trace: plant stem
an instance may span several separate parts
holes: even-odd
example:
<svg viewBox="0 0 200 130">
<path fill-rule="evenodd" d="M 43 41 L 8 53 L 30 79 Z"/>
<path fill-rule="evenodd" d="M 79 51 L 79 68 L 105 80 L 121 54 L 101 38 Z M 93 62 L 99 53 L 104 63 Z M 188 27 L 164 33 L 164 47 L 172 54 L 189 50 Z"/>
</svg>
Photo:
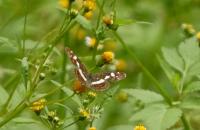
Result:
<svg viewBox="0 0 200 130">
<path fill-rule="evenodd" d="M 123 40 L 118 34 L 117 32 L 113 31 L 114 36 L 117 38 L 122 45 L 123 47 L 130 55 L 141 68 L 143 71 L 149 78 L 154 84 L 156 88 L 157 89 L 158 89 L 161 94 L 164 98 L 166 102 L 170 105 L 172 104 L 172 103 L 171 99 L 167 93 L 160 84 L 151 73 L 142 63 L 137 57 L 134 53 L 135 52 L 133 52 L 128 48 Z"/>
<path fill-rule="evenodd" d="M 183 114 L 181 118 L 182 122 L 184 126 L 184 130 L 190 130 L 190 125 L 189 125 L 187 120 L 184 114 Z"/>
<path fill-rule="evenodd" d="M 23 55 L 24 57 L 25 51 L 25 46 L 26 32 L 26 26 L 27 22 L 28 8 L 28 0 L 25 0 L 25 14 L 24 21 L 23 34 L 23 44 L 22 45 Z"/>
<path fill-rule="evenodd" d="M 50 104 L 59 103 L 57 102 L 62 102 L 71 98 L 76 94 L 74 92 L 73 94 L 67 97 L 62 98 L 57 100 L 48 102 L 48 106 Z"/>
</svg>

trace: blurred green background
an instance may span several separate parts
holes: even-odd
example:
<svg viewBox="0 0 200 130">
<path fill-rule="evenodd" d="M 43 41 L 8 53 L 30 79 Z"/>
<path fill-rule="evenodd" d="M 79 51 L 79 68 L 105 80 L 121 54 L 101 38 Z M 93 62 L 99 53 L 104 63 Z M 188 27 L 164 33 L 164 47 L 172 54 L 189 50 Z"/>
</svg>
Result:
<svg viewBox="0 0 200 130">
<path fill-rule="evenodd" d="M 123 39 L 130 48 L 135 51 L 136 54 L 143 63 L 163 85 L 173 95 L 172 86 L 169 84 L 167 79 L 156 58 L 156 54 L 160 54 L 160 48 L 164 46 L 171 47 L 175 47 L 184 39 L 184 35 L 180 25 L 183 23 L 191 23 L 197 31 L 200 29 L 200 0 L 117 0 L 116 9 L 116 15 L 117 19 L 131 20 L 135 22 L 126 25 L 120 26 L 118 30 L 117 30 Z M 0 86 L 3 87 L 5 85 L 15 72 L 20 72 L 21 66 L 20 62 L 17 59 L 21 58 L 21 54 L 18 49 L 21 43 L 20 42 L 24 39 L 23 35 L 24 17 L 25 13 L 28 7 L 26 38 L 26 49 L 29 50 L 49 32 L 56 27 L 60 26 L 63 20 L 63 13 L 59 8 L 58 0 L 28 0 L 28 6 L 24 0 L 0 0 Z M 104 112 L 101 119 L 97 120 L 95 123 L 98 129 L 99 130 L 115 129 L 114 126 L 119 125 L 126 125 L 128 121 L 127 121 L 133 113 L 137 111 L 137 106 L 134 101 L 120 102 L 118 98 L 119 94 L 105 104 Z M 123 59 L 126 63 L 126 67 L 124 71 L 127 72 L 127 78 L 120 82 L 120 88 L 138 88 L 153 89 L 152 84 L 146 76 L 142 73 L 140 68 L 135 64 L 133 60 L 114 39 L 114 46 L 112 50 L 115 54 L 116 58 Z M 85 46 L 84 37 L 74 34 L 75 31 L 71 31 L 68 45 L 81 57 L 92 55 L 92 51 Z M 7 128 L 7 130 L 24 129 L 28 128 L 35 129 L 44 129 L 40 125 L 30 124 L 18 124 L 15 126 L 10 123 L 11 128 Z M 195 130 L 200 129 L 200 118 L 199 111 L 188 112 L 193 115 L 190 121 L 194 129 Z M 58 53 L 52 60 L 53 64 L 60 74 L 61 73 L 62 55 L 61 57 L 62 52 L 56 52 Z M 83 60 L 89 68 L 93 67 L 92 61 Z M 40 52 L 33 52 L 34 57 L 41 56 Z M 84 30 L 83 36 L 91 35 L 86 31 Z M 45 43 L 39 43 L 43 46 L 48 46 L 48 41 Z M 10 93 L 12 89 L 12 86 L 9 88 L 4 88 Z M 0 95 L 0 101 L 2 102 L 6 98 Z M 54 77 L 54 79 L 60 80 L 58 75 Z M 58 46 L 58 51 L 61 51 L 62 46 Z M 109 13 L 109 7 L 104 9 Z M 74 128 L 70 128 L 70 130 L 77 128 L 74 125 Z M 20 99 L 20 95 L 19 95 L 15 97 Z M 66 78 L 71 77 L 68 74 Z M 72 30 L 76 30 L 75 26 Z M 71 75 L 73 72 L 69 71 Z M 41 89 L 48 89 L 44 87 Z"/>
</svg>

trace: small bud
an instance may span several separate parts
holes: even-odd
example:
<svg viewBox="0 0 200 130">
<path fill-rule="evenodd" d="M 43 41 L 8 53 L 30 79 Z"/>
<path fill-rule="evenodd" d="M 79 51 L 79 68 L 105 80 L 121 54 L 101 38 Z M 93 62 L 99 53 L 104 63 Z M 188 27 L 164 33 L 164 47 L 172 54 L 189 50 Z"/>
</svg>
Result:
<svg viewBox="0 0 200 130">
<path fill-rule="evenodd" d="M 71 19 L 74 19 L 78 14 L 78 10 L 74 9 L 71 9 L 70 11 L 70 15 Z"/>
<path fill-rule="evenodd" d="M 196 31 L 193 26 L 194 25 L 188 24 L 184 24 L 186 23 L 182 24 L 182 26 L 181 26 L 186 36 L 189 37 L 193 36 L 196 32 Z"/>
<path fill-rule="evenodd" d="M 128 94 L 126 92 L 122 91 L 120 91 L 117 95 L 117 100 L 123 103 L 124 101 L 125 103 L 128 99 Z"/>
<path fill-rule="evenodd" d="M 109 26 L 113 24 L 113 19 L 112 18 L 108 16 L 104 16 L 103 19 L 104 24 L 107 26 Z"/>
<path fill-rule="evenodd" d="M 46 76 L 45 73 L 40 73 L 39 78 L 40 80 L 44 80 Z"/>
<path fill-rule="evenodd" d="M 92 91 L 88 92 L 88 98 L 93 100 L 96 96 L 97 94 L 94 92 L 90 92 Z"/>
<path fill-rule="evenodd" d="M 49 121 L 53 121 L 54 117 L 56 116 L 56 112 L 52 111 L 48 112 L 47 116 L 48 114 L 48 119 Z"/>
<path fill-rule="evenodd" d="M 105 51 L 107 52 L 103 52 L 102 57 L 102 58 L 105 63 L 109 63 L 112 62 L 113 58 L 114 60 L 114 53 L 110 51 Z"/>
</svg>

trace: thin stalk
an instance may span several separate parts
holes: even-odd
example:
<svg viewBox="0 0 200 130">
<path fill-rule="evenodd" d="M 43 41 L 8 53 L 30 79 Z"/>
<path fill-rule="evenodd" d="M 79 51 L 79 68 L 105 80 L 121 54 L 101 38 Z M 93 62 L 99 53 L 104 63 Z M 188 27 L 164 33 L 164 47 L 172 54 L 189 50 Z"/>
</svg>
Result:
<svg viewBox="0 0 200 130">
<path fill-rule="evenodd" d="M 184 130 L 191 130 L 190 127 L 190 125 L 189 125 L 187 120 L 184 114 L 183 114 L 181 118 L 184 128 Z"/>
<path fill-rule="evenodd" d="M 63 50 L 63 57 L 62 68 L 61 79 L 61 83 L 64 84 L 66 76 L 66 70 L 67 58 L 65 50 Z M 67 36 L 69 35 L 65 36 L 64 41 L 63 45 L 64 43 L 64 48 L 68 47 L 67 46 L 67 41 L 68 37 Z"/>
<path fill-rule="evenodd" d="M 80 121 L 80 119 L 77 119 L 77 120 L 63 127 L 62 129 L 64 129 Z"/>
<path fill-rule="evenodd" d="M 135 52 L 133 52 L 128 48 L 123 40 L 118 34 L 117 32 L 113 31 L 114 36 L 117 38 L 123 47 L 130 55 L 141 68 L 143 71 L 149 78 L 154 84 L 156 88 L 157 89 L 158 89 L 161 94 L 164 98 L 166 102 L 170 105 L 171 105 L 172 101 L 171 103 L 171 99 L 167 93 L 156 79 L 142 63 L 137 57 L 134 53 Z"/>
<path fill-rule="evenodd" d="M 97 31 L 100 25 L 101 19 L 103 12 L 103 8 L 105 4 L 105 0 L 103 0 L 101 6 L 100 3 L 97 1 L 96 1 L 99 7 L 99 12 L 100 10 L 97 20 L 96 29 Z M 98 38 L 97 34 L 95 33 L 96 36 L 95 36 L 97 40 L 96 39 L 96 44 L 95 44 L 92 57 L 92 61 L 95 61 L 95 59 L 97 52 L 97 48 L 99 44 L 100 40 Z"/>
<path fill-rule="evenodd" d="M 28 0 L 25 0 L 25 14 L 24 21 L 23 34 L 23 41 L 22 45 L 23 55 L 24 57 L 25 51 L 25 46 L 26 32 L 27 19 L 28 13 Z"/>
</svg>

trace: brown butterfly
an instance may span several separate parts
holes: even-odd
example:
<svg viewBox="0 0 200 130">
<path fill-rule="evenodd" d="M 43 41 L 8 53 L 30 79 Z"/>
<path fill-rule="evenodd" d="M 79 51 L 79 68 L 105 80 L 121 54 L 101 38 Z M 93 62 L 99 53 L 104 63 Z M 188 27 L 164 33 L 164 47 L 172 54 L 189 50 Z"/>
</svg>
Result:
<svg viewBox="0 0 200 130">
<path fill-rule="evenodd" d="M 103 91 L 109 88 L 111 82 L 113 82 L 121 80 L 125 78 L 126 76 L 127 75 L 123 72 L 108 72 L 93 74 L 87 71 L 86 67 L 82 64 L 80 60 L 74 53 L 70 48 L 66 47 L 65 50 L 71 61 L 74 64 L 75 68 L 75 73 L 78 79 L 81 83 L 83 85 L 87 87 L 96 91 Z"/>
</svg>

